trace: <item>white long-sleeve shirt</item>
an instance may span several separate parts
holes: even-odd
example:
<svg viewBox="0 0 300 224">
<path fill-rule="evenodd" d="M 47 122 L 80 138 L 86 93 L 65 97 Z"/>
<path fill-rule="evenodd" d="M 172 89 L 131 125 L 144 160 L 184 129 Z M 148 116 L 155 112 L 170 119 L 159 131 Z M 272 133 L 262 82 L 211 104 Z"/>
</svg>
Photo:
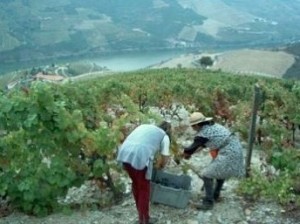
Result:
<svg viewBox="0 0 300 224">
<path fill-rule="evenodd" d="M 121 146 L 118 153 L 117 159 L 119 162 L 128 163 L 134 168 L 140 170 L 150 166 L 152 162 L 156 153 L 159 152 L 165 156 L 170 156 L 169 146 L 170 148 L 170 140 L 167 134 L 160 128 L 154 125 L 150 124 L 143 124 L 134 129 L 130 134 L 125 140 Z"/>
</svg>

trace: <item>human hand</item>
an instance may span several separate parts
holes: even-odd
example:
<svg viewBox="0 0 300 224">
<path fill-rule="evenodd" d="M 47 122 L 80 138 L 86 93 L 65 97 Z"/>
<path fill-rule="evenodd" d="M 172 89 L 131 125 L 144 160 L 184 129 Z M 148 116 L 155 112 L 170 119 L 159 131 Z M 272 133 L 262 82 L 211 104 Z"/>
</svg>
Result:
<svg viewBox="0 0 300 224">
<path fill-rule="evenodd" d="M 165 166 L 162 164 L 160 163 L 155 165 L 155 169 L 160 170 L 164 169 Z"/>
<path fill-rule="evenodd" d="M 162 169 L 163 166 L 162 159 L 163 158 L 160 157 L 156 158 L 156 159 L 154 163 L 154 167 L 157 169 Z"/>
<path fill-rule="evenodd" d="M 183 159 L 189 160 L 191 158 L 191 154 L 188 154 L 183 152 L 182 154 L 182 158 L 185 158 Z"/>
<path fill-rule="evenodd" d="M 168 163 L 169 159 L 169 158 L 168 156 L 164 156 L 160 155 L 161 156 L 158 156 L 155 162 L 154 168 L 155 167 L 157 169 L 161 169 L 165 168 Z"/>
<path fill-rule="evenodd" d="M 179 165 L 180 165 L 181 161 L 182 157 L 183 158 L 181 154 L 179 155 L 173 157 L 175 158 L 173 158 L 176 164 Z"/>
</svg>

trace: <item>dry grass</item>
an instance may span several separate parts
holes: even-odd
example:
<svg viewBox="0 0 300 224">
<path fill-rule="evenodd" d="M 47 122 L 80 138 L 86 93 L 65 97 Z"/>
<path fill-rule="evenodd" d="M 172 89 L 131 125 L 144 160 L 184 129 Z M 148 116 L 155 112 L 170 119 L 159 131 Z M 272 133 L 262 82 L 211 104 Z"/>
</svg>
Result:
<svg viewBox="0 0 300 224">
<path fill-rule="evenodd" d="M 204 56 L 210 56 L 214 61 L 214 65 L 210 69 L 240 74 L 251 74 L 256 75 L 271 76 L 281 78 L 292 65 L 295 61 L 295 56 L 282 51 L 253 50 L 247 49 L 240 49 L 242 50 L 229 51 L 220 53 L 208 54 L 187 54 L 153 66 L 153 68 L 174 68 L 178 67 L 195 68 L 197 67 L 197 60 Z"/>
</svg>

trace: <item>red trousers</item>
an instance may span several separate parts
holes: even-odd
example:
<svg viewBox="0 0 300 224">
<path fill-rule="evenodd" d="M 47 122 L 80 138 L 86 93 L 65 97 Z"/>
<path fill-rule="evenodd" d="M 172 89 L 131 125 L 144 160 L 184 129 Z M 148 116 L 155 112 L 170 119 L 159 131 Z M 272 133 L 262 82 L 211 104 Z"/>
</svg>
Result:
<svg viewBox="0 0 300 224">
<path fill-rule="evenodd" d="M 149 219 L 149 214 L 150 194 L 150 181 L 145 178 L 147 168 L 146 168 L 142 170 L 137 170 L 127 163 L 124 163 L 124 168 L 127 172 L 132 181 L 132 191 L 138 213 L 139 219 L 139 223 L 148 223 Z"/>
</svg>

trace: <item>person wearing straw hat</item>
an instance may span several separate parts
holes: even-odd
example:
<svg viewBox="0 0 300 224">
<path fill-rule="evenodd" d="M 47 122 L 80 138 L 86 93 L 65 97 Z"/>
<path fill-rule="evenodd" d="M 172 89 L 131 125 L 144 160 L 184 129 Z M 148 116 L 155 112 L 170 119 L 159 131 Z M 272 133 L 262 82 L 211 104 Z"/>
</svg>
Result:
<svg viewBox="0 0 300 224">
<path fill-rule="evenodd" d="M 243 177 L 245 174 L 244 164 L 243 149 L 238 137 L 227 128 L 214 122 L 212 117 L 206 117 L 200 112 L 195 112 L 190 115 L 189 120 L 191 126 L 197 133 L 192 144 L 184 149 L 183 158 L 188 159 L 196 152 L 198 148 L 209 148 L 209 151 L 213 159 L 211 163 L 203 170 L 201 174 L 204 184 L 205 196 L 201 204 L 196 204 L 196 208 L 200 210 L 208 210 L 213 209 L 214 202 L 219 200 L 221 190 L 225 180 L 232 177 Z M 213 186 L 216 179 L 215 187 Z"/>
</svg>

